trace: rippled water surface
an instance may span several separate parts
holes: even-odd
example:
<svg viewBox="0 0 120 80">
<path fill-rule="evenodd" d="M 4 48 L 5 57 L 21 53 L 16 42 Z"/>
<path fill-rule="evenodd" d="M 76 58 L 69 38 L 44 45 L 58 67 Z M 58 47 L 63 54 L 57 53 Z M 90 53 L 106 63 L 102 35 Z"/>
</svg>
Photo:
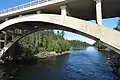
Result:
<svg viewBox="0 0 120 80">
<path fill-rule="evenodd" d="M 34 80 L 117 80 L 117 77 L 112 73 L 110 68 L 106 63 L 106 58 L 104 58 L 103 53 L 102 53 L 98 51 L 93 47 L 89 47 L 84 50 L 77 50 L 71 51 L 71 54 L 67 54 L 62 56 L 50 58 L 50 59 L 43 60 L 33 61 L 18 63 L 12 63 L 1 65 L 0 66 L 0 80 Z"/>
</svg>

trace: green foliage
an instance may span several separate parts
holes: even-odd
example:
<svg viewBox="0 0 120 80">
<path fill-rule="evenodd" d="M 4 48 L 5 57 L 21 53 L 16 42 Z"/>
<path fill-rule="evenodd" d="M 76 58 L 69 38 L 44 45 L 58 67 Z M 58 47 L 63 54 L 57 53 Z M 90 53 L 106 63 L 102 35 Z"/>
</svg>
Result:
<svg viewBox="0 0 120 80">
<path fill-rule="evenodd" d="M 77 40 L 71 40 L 71 42 L 70 40 L 71 46 L 76 48 L 77 47 L 78 48 L 90 46 L 90 44 L 88 44 L 88 43 Z"/>
<path fill-rule="evenodd" d="M 19 42 L 21 48 L 21 52 L 26 55 L 32 55 L 37 54 L 41 52 L 47 52 L 45 51 L 50 52 L 52 52 L 53 51 L 57 53 L 61 53 L 65 51 L 67 51 L 72 47 L 88 46 L 88 44 L 86 43 L 81 42 L 77 40 L 68 40 L 64 39 L 64 35 L 65 35 L 64 31 L 57 31 L 57 33 L 56 33 L 52 30 L 46 30 L 44 31 L 39 31 L 31 34 L 21 39 Z"/>
<path fill-rule="evenodd" d="M 68 51 L 70 48 L 70 42 L 67 40 L 58 40 L 58 43 L 62 51 Z"/>
<path fill-rule="evenodd" d="M 55 51 L 57 53 L 61 53 L 62 51 L 61 47 L 60 46 L 56 40 L 53 44 L 54 44 L 53 47 L 53 51 Z"/>
<path fill-rule="evenodd" d="M 117 24 L 119 27 L 120 25 L 120 18 Z"/>
<path fill-rule="evenodd" d="M 93 45 L 99 49 L 105 49 L 107 47 L 103 45 L 98 41 Z"/>
<path fill-rule="evenodd" d="M 120 18 L 117 24 L 117 27 L 114 28 L 115 30 L 120 31 Z"/>
</svg>

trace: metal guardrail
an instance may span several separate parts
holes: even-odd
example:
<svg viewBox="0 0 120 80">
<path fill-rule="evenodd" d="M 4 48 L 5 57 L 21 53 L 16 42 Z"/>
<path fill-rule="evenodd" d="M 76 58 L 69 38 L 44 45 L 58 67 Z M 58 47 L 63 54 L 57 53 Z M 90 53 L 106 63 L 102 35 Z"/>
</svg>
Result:
<svg viewBox="0 0 120 80">
<path fill-rule="evenodd" d="M 18 10 L 25 8 L 26 8 L 36 5 L 50 1 L 53 1 L 51 0 L 36 0 L 29 2 L 25 4 L 20 5 L 10 8 L 3 10 L 0 11 L 0 15 L 6 13 Z"/>
</svg>

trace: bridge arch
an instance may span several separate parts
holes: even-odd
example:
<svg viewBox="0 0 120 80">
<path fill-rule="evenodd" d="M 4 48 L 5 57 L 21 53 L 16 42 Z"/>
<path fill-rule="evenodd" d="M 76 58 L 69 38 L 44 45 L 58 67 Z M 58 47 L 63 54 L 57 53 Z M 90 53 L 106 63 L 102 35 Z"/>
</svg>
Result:
<svg viewBox="0 0 120 80">
<path fill-rule="evenodd" d="M 106 28 L 106 27 L 99 26 L 98 24 L 93 23 L 83 20 L 67 16 L 51 14 L 33 14 L 35 15 L 30 15 L 16 18 L 9 20 L 1 24 L 0 25 L 0 31 L 4 30 L 5 29 L 9 28 L 9 27 L 14 25 L 17 24 L 29 23 L 36 22 L 36 24 L 35 25 L 33 24 L 32 26 L 36 26 L 36 25 L 39 26 L 37 23 L 38 21 L 38 23 L 43 22 L 41 23 L 46 23 L 46 25 L 47 26 L 43 27 L 40 26 L 40 29 L 47 29 L 51 28 L 56 29 L 60 29 L 76 33 L 81 34 L 85 36 L 95 40 L 99 40 L 106 46 L 118 53 L 120 53 L 120 37 L 117 36 L 120 36 L 120 33 L 114 30 Z M 13 41 L 13 42 L 8 43 L 3 49 L 1 52 L 0 57 L 4 54 L 4 52 L 8 50 L 10 46 L 23 37 L 23 36 L 21 37 L 16 37 Z M 50 27 L 50 23 L 51 25 L 53 27 Z M 24 36 L 29 34 L 30 33 L 24 35 Z M 49 24 L 49 28 L 48 26 Z"/>
</svg>

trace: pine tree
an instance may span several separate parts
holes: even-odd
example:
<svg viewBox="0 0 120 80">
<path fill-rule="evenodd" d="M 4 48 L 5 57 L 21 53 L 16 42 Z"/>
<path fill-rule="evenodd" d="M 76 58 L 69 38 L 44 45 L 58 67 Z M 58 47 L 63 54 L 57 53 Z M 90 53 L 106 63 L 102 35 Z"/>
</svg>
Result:
<svg viewBox="0 0 120 80">
<path fill-rule="evenodd" d="M 21 47 L 21 52 L 26 55 L 32 55 L 45 51 L 43 52 L 47 51 L 50 52 L 54 51 L 58 53 L 63 53 L 61 52 L 67 51 L 72 47 L 79 47 L 89 45 L 86 43 L 84 43 L 80 41 L 76 40 L 68 40 L 64 39 L 64 35 L 65 35 L 64 31 L 57 31 L 57 33 L 54 33 L 54 30 L 46 30 L 44 31 L 39 31 L 31 34 L 23 38 L 19 41 L 19 43 Z"/>
<path fill-rule="evenodd" d="M 62 30 L 61 34 L 62 38 L 64 38 L 65 32 Z"/>
<path fill-rule="evenodd" d="M 118 26 L 114 28 L 115 30 L 120 31 L 120 20 L 119 18 L 117 25 Z"/>
</svg>

